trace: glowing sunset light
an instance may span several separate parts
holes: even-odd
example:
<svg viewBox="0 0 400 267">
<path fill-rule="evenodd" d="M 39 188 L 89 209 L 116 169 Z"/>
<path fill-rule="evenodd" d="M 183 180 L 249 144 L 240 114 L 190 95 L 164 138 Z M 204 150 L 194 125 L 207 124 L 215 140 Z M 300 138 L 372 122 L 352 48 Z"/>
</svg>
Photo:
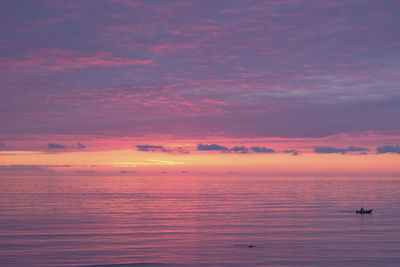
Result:
<svg viewBox="0 0 400 267">
<path fill-rule="evenodd" d="M 341 170 L 352 174 L 369 171 L 391 173 L 398 171 L 396 160 L 400 157 L 396 146 L 400 141 L 400 130 L 398 122 L 399 106 L 398 74 L 392 70 L 399 68 L 394 56 L 398 48 L 399 39 L 393 31 L 397 24 L 394 11 L 399 5 L 392 0 L 382 6 L 370 1 L 364 8 L 375 11 L 353 14 L 358 2 L 339 1 L 336 5 L 309 0 L 303 7 L 296 1 L 244 1 L 222 1 L 219 5 L 209 1 L 177 1 L 90 1 L 73 3 L 38 1 L 26 4 L 7 2 L 2 3 L 2 16 L 5 29 L 0 64 L 1 81 L 0 150 L 1 165 L 60 165 L 83 166 L 102 172 L 107 168 L 134 168 L 139 170 L 172 171 L 180 172 L 182 168 L 204 172 L 212 171 L 291 172 L 317 172 Z"/>
<path fill-rule="evenodd" d="M 51 153 L 43 153 L 35 152 L 8 154 L 2 162 L 3 170 L 7 170 L 6 166 L 13 166 L 18 165 L 22 169 L 24 165 L 30 167 L 34 165 L 46 167 L 65 174 L 77 169 L 88 169 L 100 172 L 108 172 L 117 173 L 130 168 L 142 173 L 167 171 L 176 173 L 184 170 L 196 173 L 222 173 L 233 172 L 245 174 L 256 173 L 268 175 L 287 174 L 304 175 L 328 173 L 343 175 L 372 174 L 393 175 L 399 172 L 398 155 L 394 154 L 378 154 L 358 155 L 351 154 L 345 155 L 338 153 L 329 154 L 307 153 L 296 155 L 289 153 L 244 153 L 199 152 L 183 153 L 161 152 L 145 152 L 134 150 L 112 150 L 108 151 L 82 151 Z"/>
<path fill-rule="evenodd" d="M 398 266 L 400 262 L 400 57 L 400 0 L 6 0 L 0 0 L 0 266 L 355 266 Z"/>
</svg>

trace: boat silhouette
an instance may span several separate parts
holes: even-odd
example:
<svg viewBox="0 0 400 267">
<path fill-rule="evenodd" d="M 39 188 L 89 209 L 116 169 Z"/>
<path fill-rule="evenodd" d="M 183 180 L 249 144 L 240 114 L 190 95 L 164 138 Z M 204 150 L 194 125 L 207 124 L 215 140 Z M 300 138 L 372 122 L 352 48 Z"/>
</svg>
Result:
<svg viewBox="0 0 400 267">
<path fill-rule="evenodd" d="M 363 214 L 371 214 L 373 210 L 374 209 L 366 210 L 363 208 L 359 209 L 361 210 L 356 210 L 356 213 Z"/>
</svg>

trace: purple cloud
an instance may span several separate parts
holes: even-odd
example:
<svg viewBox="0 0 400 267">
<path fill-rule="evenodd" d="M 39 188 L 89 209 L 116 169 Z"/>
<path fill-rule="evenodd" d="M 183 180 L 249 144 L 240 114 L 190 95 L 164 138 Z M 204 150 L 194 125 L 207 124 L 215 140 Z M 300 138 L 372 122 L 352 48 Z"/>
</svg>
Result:
<svg viewBox="0 0 400 267">
<path fill-rule="evenodd" d="M 119 172 L 122 174 L 134 174 L 138 172 L 136 171 L 126 171 L 124 170 Z"/>
<path fill-rule="evenodd" d="M 47 170 L 50 168 L 68 168 L 72 166 L 68 165 L 20 165 L 12 164 L 10 165 L 0 165 L 0 170 L 9 170 L 7 171 L 14 170 L 19 170 L 32 171 L 43 170 Z"/>
<path fill-rule="evenodd" d="M 254 147 L 249 148 L 253 151 L 257 153 L 273 153 L 276 151 L 273 149 L 264 147 L 256 146 L 252 146 Z"/>
<path fill-rule="evenodd" d="M 65 147 L 64 145 L 55 143 L 48 143 L 48 148 L 51 149 L 64 149 Z"/>
<path fill-rule="evenodd" d="M 316 153 L 329 154 L 338 153 L 345 154 L 349 152 L 365 152 L 370 150 L 368 148 L 364 148 L 352 146 L 350 146 L 346 148 L 339 148 L 328 146 L 322 146 L 320 147 L 318 146 L 314 148 L 314 152 Z"/>
<path fill-rule="evenodd" d="M 293 149 L 289 150 L 285 150 L 284 153 L 289 153 L 293 155 L 293 156 L 297 156 L 299 153 L 297 150 Z"/>
<path fill-rule="evenodd" d="M 154 145 L 138 145 L 136 146 L 138 151 L 151 152 L 161 151 L 162 152 L 171 152 L 171 150 L 166 149 L 162 146 Z"/>
<path fill-rule="evenodd" d="M 236 146 L 232 148 L 231 151 L 237 153 L 247 154 L 249 152 L 248 148 L 247 148 L 243 146 Z"/>
<path fill-rule="evenodd" d="M 197 150 L 202 151 L 223 151 L 227 152 L 230 150 L 227 147 L 216 144 L 198 144 L 197 149 Z"/>
<path fill-rule="evenodd" d="M 86 147 L 86 145 L 80 143 L 76 144 L 78 145 L 78 149 L 85 149 Z"/>
<path fill-rule="evenodd" d="M 399 77 L 395 70 L 400 68 L 399 55 L 400 42 L 398 13 L 399 1 L 388 0 L 383 4 L 374 0 L 352 1 L 339 0 L 332 3 L 314 0 L 300 1 L 184 1 L 98 1 L 95 5 L 90 1 L 64 2 L 39 0 L 34 2 L 5 1 L 1 3 L 0 23 L 4 27 L 0 52 L 0 114 L 1 135 L 9 134 L 141 136 L 148 136 L 155 133 L 176 138 L 187 137 L 200 139 L 220 133 L 227 137 L 321 137 L 346 132 L 399 132 L 400 124 L 394 124 L 400 112 L 398 88 Z"/>
<path fill-rule="evenodd" d="M 390 145 L 385 145 L 387 146 L 382 146 L 377 148 L 377 152 L 380 154 L 387 153 L 395 153 L 400 154 L 400 149 L 399 145 L 394 146 Z"/>
</svg>

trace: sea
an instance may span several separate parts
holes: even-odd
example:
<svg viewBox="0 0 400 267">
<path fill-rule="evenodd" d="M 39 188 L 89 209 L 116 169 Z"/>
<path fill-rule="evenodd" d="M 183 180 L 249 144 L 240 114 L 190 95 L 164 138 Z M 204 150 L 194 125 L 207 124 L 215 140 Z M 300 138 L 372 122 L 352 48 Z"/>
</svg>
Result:
<svg viewBox="0 0 400 267">
<path fill-rule="evenodd" d="M 325 177 L 198 177 L 189 175 L 180 177 L 111 176 L 22 176 L 0 177 L 0 266 L 400 266 L 400 178 Z M 373 210 L 372 214 L 355 214 L 360 207 Z"/>
</svg>

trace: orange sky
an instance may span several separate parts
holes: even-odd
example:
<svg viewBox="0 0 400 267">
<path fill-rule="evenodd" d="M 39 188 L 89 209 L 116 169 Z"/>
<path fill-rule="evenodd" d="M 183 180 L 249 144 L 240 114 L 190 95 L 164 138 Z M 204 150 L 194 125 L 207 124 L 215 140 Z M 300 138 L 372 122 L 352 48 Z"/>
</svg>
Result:
<svg viewBox="0 0 400 267">
<path fill-rule="evenodd" d="M 167 173 L 187 175 L 189 173 L 201 175 L 212 174 L 245 174 L 275 176 L 273 175 L 291 175 L 295 176 L 310 175 L 376 175 L 391 176 L 400 174 L 400 156 L 396 154 L 370 154 L 366 155 L 344 154 L 330 154 L 302 153 L 296 156 L 285 153 L 257 154 L 247 154 L 225 153 L 210 151 L 199 151 L 190 153 L 158 152 L 145 152 L 132 149 L 123 150 L 91 151 L 69 151 L 53 153 L 34 151 L 0 151 L 2 173 L 24 173 L 24 170 L 31 171 L 41 171 L 49 173 L 71 174 L 96 172 L 97 173 L 117 173 L 122 174 L 127 173 L 148 174 Z"/>
</svg>

